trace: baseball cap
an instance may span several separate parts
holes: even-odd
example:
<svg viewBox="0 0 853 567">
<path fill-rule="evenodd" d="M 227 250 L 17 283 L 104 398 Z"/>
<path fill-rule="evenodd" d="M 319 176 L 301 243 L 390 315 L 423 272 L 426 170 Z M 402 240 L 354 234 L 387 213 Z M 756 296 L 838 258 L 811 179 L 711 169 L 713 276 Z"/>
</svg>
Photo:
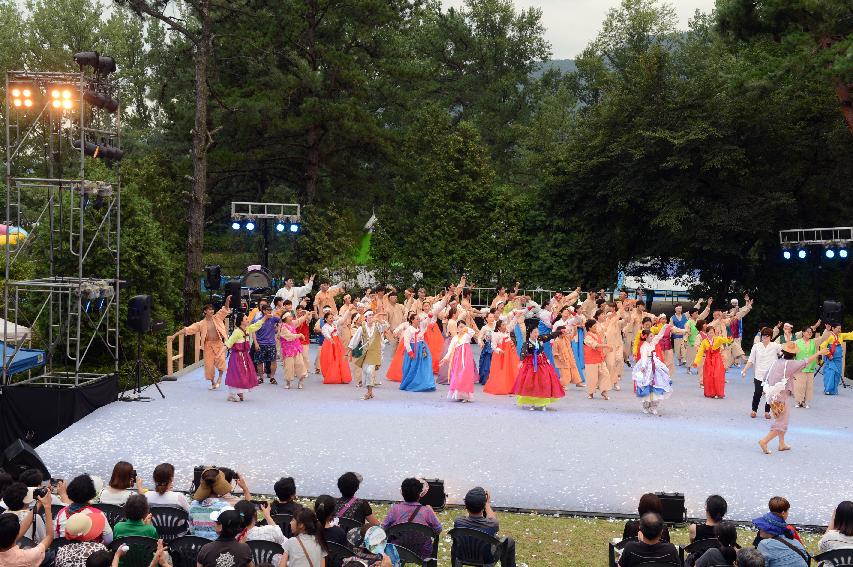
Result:
<svg viewBox="0 0 853 567">
<path fill-rule="evenodd" d="M 473 510 L 481 510 L 485 508 L 487 497 L 485 489 L 478 486 L 468 491 L 464 498 L 464 503 L 467 508 Z"/>
</svg>

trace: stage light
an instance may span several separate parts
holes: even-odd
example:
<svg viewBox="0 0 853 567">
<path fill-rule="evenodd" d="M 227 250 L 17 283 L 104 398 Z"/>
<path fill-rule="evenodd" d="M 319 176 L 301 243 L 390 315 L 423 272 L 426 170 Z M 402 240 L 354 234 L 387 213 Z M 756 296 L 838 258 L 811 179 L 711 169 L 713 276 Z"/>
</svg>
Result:
<svg viewBox="0 0 853 567">
<path fill-rule="evenodd" d="M 825 257 L 829 259 L 833 259 L 835 256 L 835 252 L 832 248 L 827 248 L 825 251 Z"/>
<path fill-rule="evenodd" d="M 284 222 L 282 221 L 277 221 L 275 225 L 275 230 L 278 232 L 284 232 L 286 227 Z"/>
<path fill-rule="evenodd" d="M 111 113 L 116 112 L 119 106 L 118 102 L 101 93 L 89 90 L 83 92 L 83 99 L 94 107 L 101 108 Z"/>
<path fill-rule="evenodd" d="M 800 249 L 797 254 L 800 259 L 804 259 L 807 257 L 807 253 L 806 250 L 802 249 Z"/>
<path fill-rule="evenodd" d="M 71 109 L 73 106 L 73 102 L 70 100 L 63 100 L 62 103 L 62 108 L 65 109 Z"/>
<path fill-rule="evenodd" d="M 236 231 L 241 229 L 241 223 L 237 220 L 232 220 L 231 224 L 231 228 Z"/>
<path fill-rule="evenodd" d="M 297 223 L 292 223 L 289 225 L 289 229 L 290 233 L 294 234 L 298 233 L 300 229 L 300 225 Z"/>
<path fill-rule="evenodd" d="M 84 145 L 84 154 L 93 157 L 114 161 L 118 161 L 122 159 L 124 153 L 121 149 L 103 144 L 97 144 L 90 142 L 86 142 Z M 80 149 L 80 140 L 72 140 L 72 147 L 78 150 Z"/>
<path fill-rule="evenodd" d="M 786 260 L 790 260 L 791 258 L 791 252 L 788 250 L 784 250 L 783 253 L 783 258 Z"/>
<path fill-rule="evenodd" d="M 94 51 L 86 51 L 84 52 L 79 52 L 74 54 L 73 59 L 81 68 L 85 66 L 90 66 L 97 69 L 99 62 L 99 56 L 98 52 Z"/>
<path fill-rule="evenodd" d="M 35 105 L 34 96 L 39 93 L 34 87 L 28 84 L 22 84 L 18 83 L 11 86 L 9 91 L 12 107 L 18 109 L 30 109 Z"/>
<path fill-rule="evenodd" d="M 845 259 L 848 257 L 848 253 L 846 248 L 841 248 L 838 252 L 839 258 Z"/>
<path fill-rule="evenodd" d="M 247 231 L 254 231 L 256 227 L 256 222 L 252 219 L 247 219 L 244 226 Z"/>
<path fill-rule="evenodd" d="M 97 69 L 98 74 L 105 76 L 117 70 L 116 62 L 113 57 L 107 56 L 99 56 L 98 61 Z"/>
<path fill-rule="evenodd" d="M 25 99 L 24 102 L 24 107 L 29 108 L 33 106 L 33 101 L 30 99 Z"/>
</svg>

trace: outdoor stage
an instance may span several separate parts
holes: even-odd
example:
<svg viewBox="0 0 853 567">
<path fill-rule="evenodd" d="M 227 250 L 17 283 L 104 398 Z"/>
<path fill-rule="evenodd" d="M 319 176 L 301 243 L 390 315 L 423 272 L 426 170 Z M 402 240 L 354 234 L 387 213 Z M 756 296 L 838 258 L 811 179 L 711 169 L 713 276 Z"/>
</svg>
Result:
<svg viewBox="0 0 853 567">
<path fill-rule="evenodd" d="M 662 404 L 662 418 L 642 414 L 626 374 L 621 392 L 612 392 L 610 401 L 586 399 L 585 390 L 573 387 L 549 412 L 520 410 L 512 398 L 482 394 L 478 385 L 473 405 L 445 401 L 446 385 L 436 392 L 416 394 L 398 391 L 396 384 L 385 381 L 371 401 L 359 400 L 364 391 L 352 385 L 325 386 L 312 374 L 303 391 L 265 384 L 249 392 L 246 403 L 227 402 L 225 388 L 211 393 L 200 368 L 162 386 L 167 398 L 163 401 L 152 387 L 147 392 L 153 402 L 115 402 L 95 412 L 37 448 L 53 475 L 67 479 L 83 471 L 109 478 L 113 464 L 120 459 L 132 462 L 150 488 L 153 466 L 166 460 L 177 467 L 176 489 L 188 489 L 194 465 L 209 464 L 232 467 L 244 474 L 253 493 L 272 493 L 273 482 L 283 475 L 295 476 L 300 495 L 336 494 L 336 478 L 348 469 L 364 475 L 360 497 L 389 500 L 399 499 L 400 480 L 410 475 L 444 479 L 450 502 L 459 504 L 467 489 L 478 484 L 490 489 L 495 506 L 594 512 L 635 513 L 639 496 L 646 491 L 684 492 L 690 516 L 702 516 L 705 496 L 716 492 L 727 498 L 731 518 L 743 521 L 763 514 L 770 496 L 783 495 L 792 502 L 791 522 L 826 525 L 838 501 L 850 498 L 849 480 L 853 477 L 853 389 L 831 398 L 823 395 L 819 375 L 811 410 L 793 408 L 788 439 L 793 451 L 763 455 L 756 441 L 768 431 L 767 420 L 749 418 L 752 378 L 741 379 L 739 370 L 729 371 L 726 400 L 704 399 L 696 378 L 677 369 L 673 397 Z"/>
</svg>

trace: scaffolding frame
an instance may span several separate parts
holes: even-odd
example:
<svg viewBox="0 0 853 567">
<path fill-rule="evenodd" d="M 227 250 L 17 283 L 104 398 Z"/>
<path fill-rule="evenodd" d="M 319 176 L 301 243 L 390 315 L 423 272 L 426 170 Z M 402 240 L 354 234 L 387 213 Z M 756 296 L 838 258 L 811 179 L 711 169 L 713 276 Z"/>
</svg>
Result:
<svg viewBox="0 0 853 567">
<path fill-rule="evenodd" d="M 10 92 L 10 84 L 31 85 L 39 102 L 32 108 L 21 110 L 10 108 L 8 95 L 5 104 L 6 151 L 5 170 L 5 284 L 3 288 L 3 362 L 0 386 L 26 384 L 53 387 L 77 387 L 93 383 L 118 372 L 120 352 L 119 319 L 120 290 L 121 184 L 120 170 L 116 169 L 116 180 L 87 179 L 85 147 L 89 140 L 121 149 L 121 107 L 113 114 L 98 110 L 87 102 L 84 93 L 95 91 L 115 98 L 116 87 L 108 76 L 85 74 L 82 69 L 78 72 L 10 71 L 6 73 L 6 92 Z M 14 265 L 40 239 L 47 239 L 46 272 L 37 277 L 19 280 L 12 279 Z M 13 382 L 8 369 L 22 347 L 45 349 L 45 365 L 39 369 L 27 371 L 27 377 Z M 93 371 L 88 358 L 95 344 L 111 356 L 112 371 Z M 51 108 L 49 89 L 61 87 L 73 93 L 73 109 Z M 106 274 L 95 274 L 91 262 L 96 250 L 106 251 L 112 263 Z M 74 178 L 64 178 L 62 155 L 73 155 Z M 25 337 L 10 344 L 9 329 L 18 330 L 21 324 L 31 328 Z M 11 241 L 12 226 L 29 229 L 29 236 Z M 33 345 L 37 325 L 46 325 L 46 330 Z M 33 304 L 34 316 L 29 316 L 22 307 Z"/>
</svg>

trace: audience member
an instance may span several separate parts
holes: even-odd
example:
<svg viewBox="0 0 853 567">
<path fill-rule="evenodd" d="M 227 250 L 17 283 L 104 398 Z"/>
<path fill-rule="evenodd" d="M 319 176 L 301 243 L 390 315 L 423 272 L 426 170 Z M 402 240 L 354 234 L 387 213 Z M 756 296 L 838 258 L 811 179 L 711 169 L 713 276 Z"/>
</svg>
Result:
<svg viewBox="0 0 853 567">
<path fill-rule="evenodd" d="M 232 485 L 226 478 L 225 473 L 221 470 L 214 468 L 204 470 L 201 476 L 200 484 L 193 497 L 189 512 L 190 518 L 190 534 L 213 540 L 217 538 L 217 526 L 216 519 L 221 511 L 233 508 L 230 500 Z M 244 496 L 246 500 L 250 500 L 251 496 L 244 480 L 238 475 L 236 481 L 244 487 Z"/>
<path fill-rule="evenodd" d="M 727 503 L 725 499 L 718 495 L 711 495 L 706 500 L 705 506 L 706 516 L 706 520 L 704 524 L 690 524 L 689 529 L 690 541 L 700 541 L 708 539 L 712 539 L 716 536 L 714 527 L 722 521 L 727 511 Z"/>
<path fill-rule="evenodd" d="M 216 535 L 215 540 L 202 547 L 197 557 L 197 565 L 201 567 L 252 567 L 252 552 L 248 545 L 237 540 L 237 536 L 244 529 L 239 513 L 231 508 L 223 511 L 214 513 L 214 530 Z"/>
<path fill-rule="evenodd" d="M 502 567 L 515 567 L 515 542 L 512 538 L 506 537 L 501 538 L 497 535 L 499 531 L 499 523 L 491 505 L 489 492 L 481 487 L 476 487 L 468 491 L 464 499 L 464 504 L 468 515 L 454 519 L 454 528 L 466 528 L 481 531 L 499 539 L 503 550 L 501 562 Z"/>
<path fill-rule="evenodd" d="M 763 555 L 758 550 L 753 547 L 748 547 L 739 549 L 736 555 L 736 567 L 765 567 L 765 560 Z"/>
<path fill-rule="evenodd" d="M 338 480 L 337 485 L 340 492 L 341 496 L 336 505 L 335 516 L 352 519 L 360 523 L 366 523 L 372 525 L 380 524 L 374 515 L 369 502 L 356 498 L 355 494 L 358 490 L 362 481 L 361 475 L 353 472 L 346 472 Z"/>
<path fill-rule="evenodd" d="M 257 526 L 257 508 L 253 502 L 242 500 L 236 504 L 235 509 L 240 515 L 243 523 L 243 532 L 246 534 L 242 541 L 249 541 L 260 540 L 273 542 L 283 546 L 287 540 L 280 527 L 275 522 L 270 513 L 270 505 L 266 502 L 261 502 L 260 509 L 266 522 L 265 526 Z"/>
<path fill-rule="evenodd" d="M 149 537 L 155 539 L 159 537 L 156 529 L 152 523 L 152 516 L 149 511 L 148 500 L 143 494 L 133 494 L 127 500 L 124 506 L 125 517 L 126 519 L 115 524 L 113 531 L 113 535 L 115 539 L 130 536 L 136 536 Z"/>
<path fill-rule="evenodd" d="M 251 494 L 245 480 L 238 472 L 226 467 L 222 467 L 219 469 L 223 474 L 225 479 L 231 486 L 231 492 L 223 497 L 232 507 L 238 502 L 243 499 L 247 500 L 251 500 Z M 232 492 L 235 487 L 240 488 L 242 492 L 241 496 L 234 495 Z"/>
<path fill-rule="evenodd" d="M 429 488 L 427 483 L 417 478 L 407 478 L 402 482 L 401 492 L 404 502 L 393 503 L 381 525 L 384 531 L 392 526 L 403 523 L 416 523 L 428 526 L 437 536 L 442 530 L 442 525 L 431 506 L 422 504 L 418 501 L 425 495 Z M 433 548 L 432 540 L 415 536 L 407 537 L 405 541 L 393 541 L 418 553 L 423 557 L 435 557 Z"/>
<path fill-rule="evenodd" d="M 793 538 L 803 543 L 795 527 L 791 524 L 786 522 L 790 511 L 790 503 L 785 497 L 774 496 L 769 500 L 768 505 L 769 512 L 781 518 L 785 521 L 787 529 L 793 534 Z M 759 531 L 759 534 L 754 538 L 753 545 L 756 549 L 762 538 Z"/>
<path fill-rule="evenodd" d="M 808 567 L 810 558 L 802 543 L 795 537 L 795 533 L 787 523 L 787 515 L 790 505 L 784 498 L 775 497 L 770 500 L 769 506 L 771 511 L 761 517 L 754 519 L 753 524 L 759 529 L 757 549 L 764 556 L 767 567 Z"/>
<path fill-rule="evenodd" d="M 719 542 L 718 547 L 711 548 L 701 555 L 695 563 L 695 567 L 708 567 L 733 566 L 736 559 L 737 545 L 737 531 L 735 523 L 726 521 L 714 525 L 714 535 Z"/>
<path fill-rule="evenodd" d="M 364 525 L 360 528 L 352 528 L 347 535 L 347 539 L 354 554 L 353 558 L 348 558 L 343 561 L 342 566 L 355 565 L 373 567 L 396 567 L 401 563 L 395 547 L 387 543 L 387 536 L 383 529 L 377 526 Z"/>
<path fill-rule="evenodd" d="M 97 543 L 102 542 L 108 545 L 112 542 L 113 537 L 112 530 L 103 512 L 89 505 L 90 501 L 94 499 L 98 494 L 93 477 L 87 474 L 76 476 L 67 486 L 67 495 L 72 503 L 58 512 L 56 520 L 56 531 L 55 536 L 70 539 L 65 533 L 65 527 L 66 523 L 72 515 L 81 514 L 91 517 L 92 525 L 100 526 L 101 531 L 92 542 Z"/>
<path fill-rule="evenodd" d="M 44 475 L 39 469 L 32 468 L 24 471 L 18 476 L 18 480 L 30 489 L 35 489 L 46 485 Z M 57 479 L 55 486 L 56 493 L 52 495 L 52 503 L 55 505 L 63 505 L 71 503 L 65 492 L 65 484 L 63 480 Z"/>
<path fill-rule="evenodd" d="M 174 466 L 169 463 L 163 463 L 156 466 L 153 473 L 154 490 L 146 491 L 145 495 L 148 500 L 149 506 L 167 506 L 181 508 L 189 513 L 189 504 L 185 495 L 172 490 L 174 481 Z"/>
<path fill-rule="evenodd" d="M 106 551 L 107 549 L 102 541 L 105 530 L 110 528 L 103 513 L 90 513 L 95 508 L 87 507 L 73 514 L 67 519 L 64 529 L 65 537 L 69 543 L 59 548 L 56 554 L 55 567 L 85 567 L 87 558 L 92 554 L 98 551 Z"/>
<path fill-rule="evenodd" d="M 319 522 L 324 525 L 324 539 L 328 542 L 334 542 L 346 546 L 347 544 L 347 534 L 345 530 L 338 525 L 337 517 L 335 515 L 336 502 L 333 496 L 327 495 L 321 495 L 315 501 L 314 506 L 314 510 Z"/>
<path fill-rule="evenodd" d="M 48 524 L 52 523 L 51 504 L 51 494 L 47 494 L 38 501 L 37 506 L 27 513 L 27 517 L 22 521 L 17 513 L 8 513 L 0 514 L 0 564 L 4 567 L 39 567 L 45 558 L 45 554 L 53 541 L 53 531 L 47 531 L 43 539 L 35 546 L 29 549 L 21 549 L 16 543 L 22 532 L 26 532 L 28 527 L 37 515 L 39 505 L 44 508 L 45 520 Z"/>
<path fill-rule="evenodd" d="M 661 515 L 655 512 L 650 512 L 643 515 L 640 519 L 639 524 L 638 541 L 630 541 L 624 545 L 622 554 L 618 562 L 619 567 L 630 567 L 647 563 L 680 565 L 680 559 L 676 547 L 671 543 L 663 542 L 661 538 L 664 530 L 664 525 Z"/>
<path fill-rule="evenodd" d="M 295 480 L 291 477 L 281 477 L 274 485 L 274 491 L 276 495 L 276 500 L 272 505 L 271 514 L 288 514 L 294 517 L 303 506 L 296 501 L 296 489 Z"/>
<path fill-rule="evenodd" d="M 835 510 L 829 524 L 826 532 L 822 537 L 818 545 L 820 553 L 837 549 L 848 549 L 853 548 L 853 502 L 849 501 L 842 501 Z"/>
<path fill-rule="evenodd" d="M 21 482 L 11 483 L 4 493 L 4 501 L 7 509 L 5 513 L 17 515 L 22 525 L 26 518 L 31 514 L 30 505 L 33 501 L 31 489 Z M 45 536 L 46 529 L 44 520 L 40 515 L 36 515 L 33 522 L 24 535 L 35 543 L 40 542 Z"/>
<path fill-rule="evenodd" d="M 327 554 L 322 524 L 320 524 L 313 510 L 303 508 L 293 519 L 291 523 L 291 532 L 294 536 L 287 540 L 279 567 L 315 567 L 324 565 Z"/>
<path fill-rule="evenodd" d="M 638 506 L 638 513 L 639 518 L 648 513 L 654 513 L 662 515 L 663 511 L 663 507 L 659 497 L 653 493 L 645 493 L 640 499 Z M 628 520 L 625 524 L 622 538 L 623 540 L 638 539 L 640 520 Z M 669 542 L 670 538 L 668 529 L 664 524 L 663 532 L 661 538 L 661 542 Z"/>
<path fill-rule="evenodd" d="M 125 461 L 119 461 L 114 467 L 108 485 L 100 492 L 98 502 L 104 504 L 123 506 L 129 497 L 136 492 L 130 490 L 135 484 L 139 493 L 143 492 L 142 480 L 138 476 L 135 470 L 131 464 Z"/>
<path fill-rule="evenodd" d="M 2 471 L 0 471 L 0 513 L 6 510 L 5 504 L 3 500 L 4 491 L 15 481 L 10 474 Z"/>
</svg>

